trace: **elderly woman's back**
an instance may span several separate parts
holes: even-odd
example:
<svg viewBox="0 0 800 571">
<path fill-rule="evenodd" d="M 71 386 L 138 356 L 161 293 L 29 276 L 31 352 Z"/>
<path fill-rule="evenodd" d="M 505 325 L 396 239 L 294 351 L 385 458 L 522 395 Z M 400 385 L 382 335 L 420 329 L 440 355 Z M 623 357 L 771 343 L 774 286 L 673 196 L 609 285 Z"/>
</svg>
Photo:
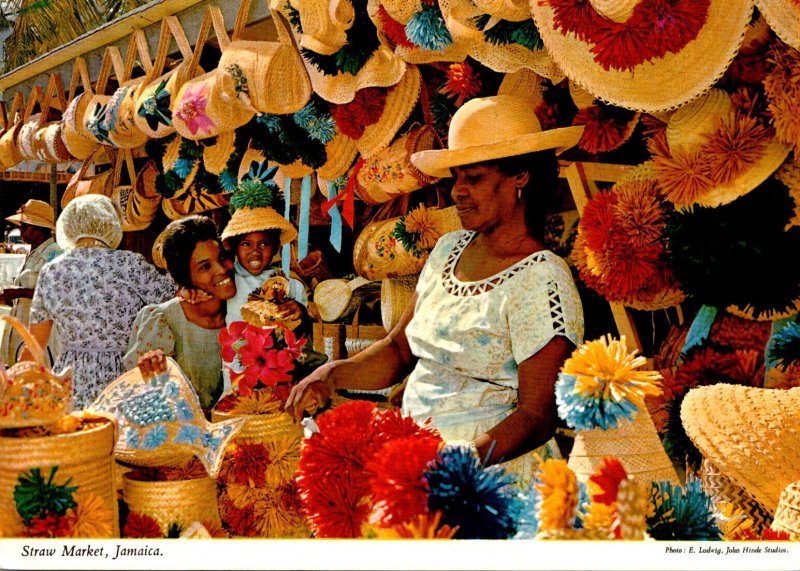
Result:
<svg viewBox="0 0 800 571">
<path fill-rule="evenodd" d="M 169 277 L 162 275 L 140 255 L 132 252 L 115 250 L 121 238 L 121 229 L 112 204 L 105 196 L 91 195 L 74 199 L 59 218 L 57 232 L 59 242 L 68 251 L 42 269 L 37 289 L 32 302 L 30 318 L 34 335 L 38 337 L 55 325 L 63 342 L 62 350 L 56 361 L 55 370 L 72 365 L 74 372 L 74 405 L 79 408 L 89 405 L 104 386 L 124 372 L 122 358 L 136 313 L 145 305 L 163 301 L 175 295 L 175 285 Z"/>
</svg>

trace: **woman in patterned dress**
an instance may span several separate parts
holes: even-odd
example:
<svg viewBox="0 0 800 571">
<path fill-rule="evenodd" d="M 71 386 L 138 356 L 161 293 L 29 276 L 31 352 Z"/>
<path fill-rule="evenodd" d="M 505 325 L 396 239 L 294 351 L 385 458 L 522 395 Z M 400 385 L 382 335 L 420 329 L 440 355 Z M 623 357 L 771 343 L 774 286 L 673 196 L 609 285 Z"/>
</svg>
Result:
<svg viewBox="0 0 800 571">
<path fill-rule="evenodd" d="M 329 399 L 335 388 L 380 389 L 410 376 L 403 397 L 402 412 L 422 422 L 429 418 L 447 442 L 469 442 L 488 463 L 501 462 L 523 482 L 531 479 L 540 458 L 559 454 L 553 438 L 557 417 L 554 388 L 560 366 L 583 337 L 583 318 L 580 300 L 566 262 L 545 248 L 542 239 L 546 211 L 557 190 L 558 165 L 554 151 L 576 144 L 583 128 L 579 127 L 542 131 L 527 101 L 508 95 L 472 100 L 461 107 L 451 121 L 447 149 L 414 154 L 411 161 L 425 174 L 456 177 L 451 193 L 464 229 L 441 237 L 421 273 L 414 297 L 397 326 L 385 338 L 352 358 L 326 364 L 296 386 L 285 405 L 298 419 Z"/>
<path fill-rule="evenodd" d="M 54 367 L 57 371 L 69 366 L 73 367 L 74 382 L 73 403 L 77 410 L 89 405 L 104 387 L 125 371 L 122 360 L 131 326 L 138 311 L 147 304 L 163 301 L 175 295 L 175 285 L 169 277 L 161 274 L 138 253 L 116 249 L 122 238 L 121 223 L 111 200 L 105 196 L 92 194 L 73 199 L 65 208 L 56 223 L 56 240 L 66 252 L 42 268 L 31 305 L 30 316 L 30 331 L 44 347 L 53 326 L 58 331 L 63 346 Z"/>
</svg>

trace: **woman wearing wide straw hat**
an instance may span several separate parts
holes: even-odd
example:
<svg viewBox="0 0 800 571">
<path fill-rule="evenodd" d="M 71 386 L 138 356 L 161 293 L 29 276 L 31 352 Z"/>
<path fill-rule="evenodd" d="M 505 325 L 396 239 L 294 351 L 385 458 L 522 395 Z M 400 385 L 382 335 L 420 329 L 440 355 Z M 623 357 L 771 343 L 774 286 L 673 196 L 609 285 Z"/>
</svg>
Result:
<svg viewBox="0 0 800 571">
<path fill-rule="evenodd" d="M 508 468 L 524 480 L 531 479 L 539 457 L 558 453 L 552 439 L 557 418 L 554 391 L 558 370 L 573 348 L 582 342 L 583 320 L 580 300 L 565 261 L 545 249 L 541 239 L 546 209 L 556 192 L 558 169 L 555 152 L 576 144 L 582 132 L 581 126 L 542 131 L 529 103 L 510 95 L 474 99 L 460 108 L 450 123 L 448 149 L 416 152 L 411 160 L 421 171 L 434 177 L 456 176 L 452 194 L 464 230 L 444 235 L 431 253 L 407 311 L 387 337 L 351 359 L 326 364 L 294 388 L 285 407 L 297 417 L 327 400 L 335 388 L 379 389 L 393 384 L 411 372 L 403 399 L 402 411 L 420 421 L 430 418 L 447 441 L 471 441 L 481 458 L 491 462 L 508 461 Z"/>
<path fill-rule="evenodd" d="M 163 301 L 175 294 L 175 285 L 170 279 L 162 275 L 140 255 L 130 251 L 116 250 L 122 238 L 121 222 L 111 200 L 107 196 L 92 194 L 76 198 L 69 203 L 58 218 L 56 225 L 56 240 L 66 253 L 42 267 L 30 311 L 31 332 L 43 347 L 53 327 L 60 335 L 62 347 L 54 368 L 59 370 L 72 365 L 74 376 L 74 406 L 81 408 L 91 403 L 102 388 L 124 371 L 122 359 L 131 325 L 137 313 L 145 304 Z"/>
</svg>

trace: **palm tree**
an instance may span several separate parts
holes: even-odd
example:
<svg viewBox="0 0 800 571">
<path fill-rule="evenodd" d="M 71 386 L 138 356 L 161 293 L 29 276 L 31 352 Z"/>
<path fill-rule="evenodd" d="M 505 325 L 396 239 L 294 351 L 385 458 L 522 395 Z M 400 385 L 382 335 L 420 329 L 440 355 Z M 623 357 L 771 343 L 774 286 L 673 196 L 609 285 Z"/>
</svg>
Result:
<svg viewBox="0 0 800 571">
<path fill-rule="evenodd" d="M 0 30 L 11 27 L 11 32 L 3 44 L 4 58 L 3 71 L 7 72 L 72 40 L 88 32 L 134 8 L 145 4 L 150 0 L 1 0 L 0 7 Z"/>
</svg>

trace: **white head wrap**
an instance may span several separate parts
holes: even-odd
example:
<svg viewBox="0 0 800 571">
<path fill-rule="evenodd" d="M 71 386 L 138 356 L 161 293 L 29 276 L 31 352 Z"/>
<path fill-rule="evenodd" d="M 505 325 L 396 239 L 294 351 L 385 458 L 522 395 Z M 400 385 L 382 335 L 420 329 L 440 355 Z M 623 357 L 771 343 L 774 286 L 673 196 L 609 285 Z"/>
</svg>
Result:
<svg viewBox="0 0 800 571">
<path fill-rule="evenodd" d="M 117 248 L 122 239 L 122 229 L 119 216 L 111 200 L 107 196 L 96 194 L 91 194 L 77 197 L 70 201 L 58 218 L 56 225 L 56 241 L 65 251 L 75 248 L 76 242 L 82 238 L 93 238 L 101 241 L 113 249 Z"/>
</svg>

